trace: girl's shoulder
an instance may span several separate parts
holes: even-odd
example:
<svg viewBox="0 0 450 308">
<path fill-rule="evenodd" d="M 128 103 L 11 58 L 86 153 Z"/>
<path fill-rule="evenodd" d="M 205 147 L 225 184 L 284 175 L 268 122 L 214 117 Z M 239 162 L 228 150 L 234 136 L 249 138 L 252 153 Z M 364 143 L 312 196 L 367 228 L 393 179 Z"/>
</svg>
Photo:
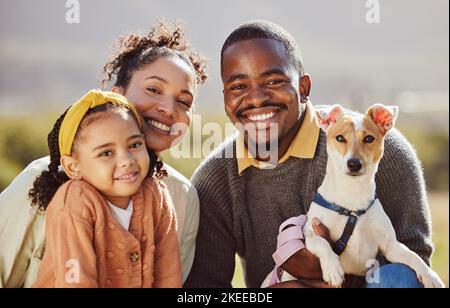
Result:
<svg viewBox="0 0 450 308">
<path fill-rule="evenodd" d="M 106 202 L 99 192 L 91 185 L 85 181 L 81 180 L 69 180 L 60 187 L 57 191 L 49 205 L 48 210 L 48 214 L 62 210 L 72 215 L 76 216 L 85 217 L 92 216 L 92 213 L 95 213 L 95 208 Z"/>
<path fill-rule="evenodd" d="M 65 183 L 59 188 L 58 192 L 60 191 L 66 195 L 66 198 L 70 196 L 73 197 L 88 197 L 95 196 L 95 198 L 102 195 L 90 184 L 87 182 L 83 180 L 70 180 Z"/>
<path fill-rule="evenodd" d="M 162 180 L 152 177 L 147 177 L 143 182 L 141 186 L 143 191 L 144 198 L 147 200 L 151 200 L 154 209 L 160 209 L 164 208 L 172 210 L 174 208 L 171 196 L 170 197 L 169 191 L 166 185 Z"/>
<path fill-rule="evenodd" d="M 143 182 L 141 186 L 144 192 L 144 194 L 150 194 L 155 196 L 156 197 L 160 198 L 164 195 L 167 190 L 167 187 L 165 183 L 161 180 L 154 177 L 146 177 Z"/>
</svg>

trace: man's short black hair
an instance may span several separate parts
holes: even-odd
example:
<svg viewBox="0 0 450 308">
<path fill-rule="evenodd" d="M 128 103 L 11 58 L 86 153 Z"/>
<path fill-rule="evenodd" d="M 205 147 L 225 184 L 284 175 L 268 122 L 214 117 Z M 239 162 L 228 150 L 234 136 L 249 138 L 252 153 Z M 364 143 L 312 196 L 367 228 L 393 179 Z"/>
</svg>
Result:
<svg viewBox="0 0 450 308">
<path fill-rule="evenodd" d="M 272 39 L 281 42 L 285 46 L 286 52 L 296 66 L 301 78 L 304 74 L 303 62 L 300 51 L 292 35 L 279 25 L 268 21 L 256 20 L 243 24 L 232 32 L 224 42 L 221 52 L 221 70 L 223 70 L 223 54 L 230 46 L 238 42 L 254 39 Z"/>
</svg>

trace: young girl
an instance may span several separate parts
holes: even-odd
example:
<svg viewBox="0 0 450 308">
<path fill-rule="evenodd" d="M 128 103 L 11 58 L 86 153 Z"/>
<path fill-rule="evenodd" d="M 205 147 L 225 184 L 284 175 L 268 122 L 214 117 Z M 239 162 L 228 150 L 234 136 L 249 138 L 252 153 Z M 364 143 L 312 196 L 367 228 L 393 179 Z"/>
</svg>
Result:
<svg viewBox="0 0 450 308">
<path fill-rule="evenodd" d="M 173 147 L 180 138 L 160 129 L 162 124 L 169 126 L 175 123 L 191 124 L 192 111 L 199 86 L 206 80 L 205 67 L 206 62 L 191 49 L 182 28 L 178 26 L 172 27 L 161 22 L 145 35 L 134 33 L 121 37 L 114 49 L 111 58 L 105 66 L 106 81 L 114 80 L 113 91 L 120 93 L 129 99 L 144 116 L 143 130 L 147 137 L 145 141 L 148 148 L 160 153 Z M 50 161 L 48 156 L 32 162 L 0 195 L 0 287 L 29 287 L 35 282 L 41 261 L 45 251 L 45 232 L 44 223 L 46 212 L 30 211 L 30 201 L 27 196 L 35 178 L 48 168 Z M 182 266 L 183 282 L 190 271 L 194 257 L 195 243 L 199 222 L 199 202 L 196 190 L 186 178 L 169 165 L 163 164 L 168 176 L 163 178 L 172 198 L 177 216 L 179 241 Z"/>
<path fill-rule="evenodd" d="M 160 171 L 155 154 L 151 150 L 152 161 L 147 153 L 141 123 L 136 110 L 124 97 L 115 93 L 92 90 L 60 117 L 48 137 L 51 165 L 35 181 L 30 193 L 32 203 L 47 212 L 46 223 L 46 251 L 34 287 L 181 287 L 181 272 L 174 210 L 164 185 L 157 178 Z M 60 161 L 64 172 L 59 171 Z"/>
</svg>

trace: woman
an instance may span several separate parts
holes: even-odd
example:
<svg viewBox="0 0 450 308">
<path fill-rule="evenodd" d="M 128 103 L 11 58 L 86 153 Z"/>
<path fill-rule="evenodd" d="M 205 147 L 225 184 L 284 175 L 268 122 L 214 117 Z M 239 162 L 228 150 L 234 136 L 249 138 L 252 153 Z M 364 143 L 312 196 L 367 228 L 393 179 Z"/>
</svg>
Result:
<svg viewBox="0 0 450 308">
<path fill-rule="evenodd" d="M 165 24 L 161 23 L 146 35 L 131 34 L 120 38 L 113 54 L 103 70 L 108 75 L 104 82 L 115 80 L 113 91 L 122 94 L 134 103 L 144 120 L 144 132 L 146 136 L 146 146 L 159 154 L 176 145 L 184 133 L 178 130 L 174 133 L 175 124 L 189 127 L 192 117 L 192 109 L 196 96 L 198 86 L 206 80 L 205 61 L 190 49 L 181 27 L 177 27 L 172 31 Z M 48 167 L 50 160 L 46 157 L 31 163 L 0 195 L 0 287 L 29 287 L 34 283 L 45 248 L 45 215 L 32 208 L 27 194 L 37 176 Z M 174 203 L 177 216 L 182 268 L 182 282 L 187 278 L 193 261 L 199 217 L 199 203 L 196 190 L 188 180 L 170 166 L 165 165 L 168 176 L 164 179 Z"/>
</svg>

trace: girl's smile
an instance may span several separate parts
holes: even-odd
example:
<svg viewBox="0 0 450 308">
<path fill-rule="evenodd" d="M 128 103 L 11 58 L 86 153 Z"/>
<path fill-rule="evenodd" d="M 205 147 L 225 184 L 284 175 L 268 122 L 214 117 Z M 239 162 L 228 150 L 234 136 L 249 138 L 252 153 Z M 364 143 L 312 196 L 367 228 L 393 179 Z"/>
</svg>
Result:
<svg viewBox="0 0 450 308">
<path fill-rule="evenodd" d="M 82 129 L 80 138 L 76 145 L 75 158 L 75 163 L 76 167 L 79 171 L 79 177 L 92 185 L 105 196 L 107 200 L 119 207 L 125 207 L 128 205 L 129 197 L 136 193 L 144 180 L 148 173 L 150 160 L 145 145 L 144 138 L 138 127 L 134 118 L 128 114 L 110 112 L 110 113 L 93 114 L 92 117 L 100 117 L 86 127 Z"/>
</svg>

